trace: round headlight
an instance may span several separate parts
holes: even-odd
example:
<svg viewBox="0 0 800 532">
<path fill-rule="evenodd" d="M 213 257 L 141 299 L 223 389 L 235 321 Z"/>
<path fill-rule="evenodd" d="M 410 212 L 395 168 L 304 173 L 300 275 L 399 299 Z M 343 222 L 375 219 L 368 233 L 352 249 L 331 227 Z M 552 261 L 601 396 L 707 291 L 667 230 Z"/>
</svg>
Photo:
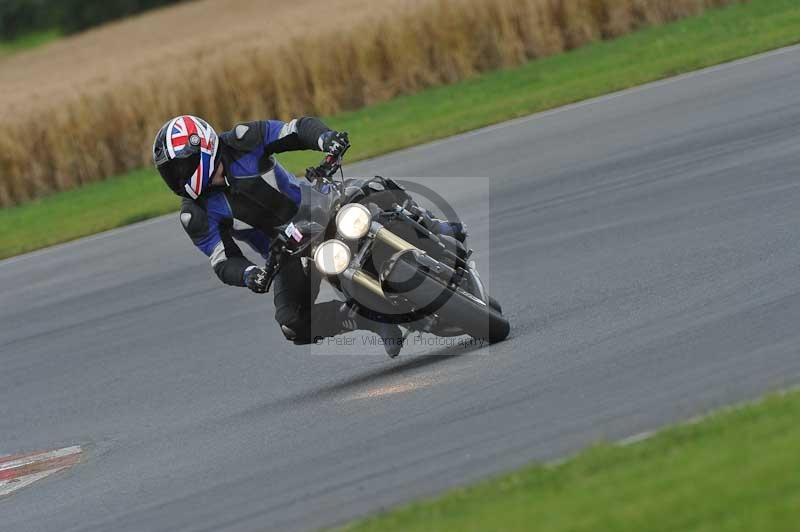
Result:
<svg viewBox="0 0 800 532">
<path fill-rule="evenodd" d="M 369 230 L 371 219 L 371 213 L 365 206 L 357 203 L 350 203 L 341 208 L 336 217 L 336 224 L 339 234 L 344 238 L 352 240 L 356 240 L 365 236 Z"/>
<path fill-rule="evenodd" d="M 314 261 L 317 268 L 320 272 L 326 275 L 337 275 L 345 271 L 349 264 L 351 256 L 350 250 L 347 245 L 338 240 L 328 240 L 317 247 L 314 253 Z"/>
</svg>

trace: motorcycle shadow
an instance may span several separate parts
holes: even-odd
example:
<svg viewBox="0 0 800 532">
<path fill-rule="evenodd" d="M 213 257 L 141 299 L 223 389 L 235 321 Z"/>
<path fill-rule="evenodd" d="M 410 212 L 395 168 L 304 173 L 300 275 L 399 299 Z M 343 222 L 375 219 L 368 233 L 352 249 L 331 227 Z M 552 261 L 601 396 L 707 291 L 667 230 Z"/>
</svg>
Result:
<svg viewBox="0 0 800 532">
<path fill-rule="evenodd" d="M 345 399 L 354 392 L 358 392 L 367 386 L 374 386 L 419 372 L 424 369 L 448 362 L 481 349 L 478 345 L 466 347 L 458 346 L 451 346 L 442 348 L 429 353 L 406 358 L 400 357 L 379 368 L 353 375 L 327 385 L 293 394 L 288 395 L 258 406 L 250 408 L 238 414 L 237 418 L 246 418 L 259 417 L 271 412 L 304 407 L 314 403 L 334 401 L 338 399 Z"/>
<path fill-rule="evenodd" d="M 404 359 L 402 355 L 390 365 L 348 377 L 335 383 L 318 388 L 313 394 L 317 397 L 324 397 L 328 399 L 352 392 L 357 390 L 365 385 L 374 385 L 384 381 L 411 374 L 418 370 L 444 363 L 480 350 L 479 345 L 465 347 L 461 346 L 448 346 L 427 354 L 418 355 Z"/>
</svg>

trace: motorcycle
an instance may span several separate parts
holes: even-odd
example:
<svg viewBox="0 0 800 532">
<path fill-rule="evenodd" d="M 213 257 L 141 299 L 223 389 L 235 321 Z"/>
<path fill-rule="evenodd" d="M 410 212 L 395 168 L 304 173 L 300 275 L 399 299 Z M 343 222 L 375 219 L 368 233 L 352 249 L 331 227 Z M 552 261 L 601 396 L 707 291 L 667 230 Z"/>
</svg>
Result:
<svg viewBox="0 0 800 532">
<path fill-rule="evenodd" d="M 412 332 L 429 333 L 443 337 L 468 335 L 477 340 L 495 343 L 506 339 L 511 329 L 499 303 L 488 294 L 464 241 L 435 230 L 439 222 L 411 196 L 403 186 L 392 179 L 381 177 L 344 179 L 341 154 L 337 157 L 328 154 L 318 166 L 307 169 L 298 211 L 289 223 L 279 228 L 279 235 L 274 239 L 267 267 L 270 284 L 284 262 L 293 257 L 301 257 L 313 263 L 319 273 L 335 290 L 351 312 L 379 322 L 391 322 L 405 328 L 405 337 Z"/>
</svg>

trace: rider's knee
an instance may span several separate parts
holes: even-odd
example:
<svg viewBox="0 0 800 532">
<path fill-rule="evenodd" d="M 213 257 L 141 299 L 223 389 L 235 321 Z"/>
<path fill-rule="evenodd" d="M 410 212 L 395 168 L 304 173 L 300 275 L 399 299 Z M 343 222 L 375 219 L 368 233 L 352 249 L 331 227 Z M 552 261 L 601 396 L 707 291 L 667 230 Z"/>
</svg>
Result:
<svg viewBox="0 0 800 532">
<path fill-rule="evenodd" d="M 281 325 L 281 330 L 284 335 L 286 339 L 290 341 L 296 345 L 307 345 L 315 342 L 314 341 L 309 334 L 305 334 L 299 333 L 293 329 L 285 325 Z"/>
<path fill-rule="evenodd" d="M 282 332 L 287 340 L 291 341 L 297 345 L 305 345 L 313 342 L 310 336 L 309 325 L 309 318 L 306 313 L 294 311 L 276 311 L 276 320 L 280 326 Z"/>
</svg>

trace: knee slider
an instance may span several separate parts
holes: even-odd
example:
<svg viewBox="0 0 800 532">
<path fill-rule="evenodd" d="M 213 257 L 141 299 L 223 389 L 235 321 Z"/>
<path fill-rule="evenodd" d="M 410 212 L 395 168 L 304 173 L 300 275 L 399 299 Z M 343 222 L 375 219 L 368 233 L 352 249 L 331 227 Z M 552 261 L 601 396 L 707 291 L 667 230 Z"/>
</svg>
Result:
<svg viewBox="0 0 800 532">
<path fill-rule="evenodd" d="M 288 340 L 293 341 L 297 338 L 297 333 L 292 329 L 285 325 L 281 325 L 280 327 L 282 332 L 286 338 Z"/>
<path fill-rule="evenodd" d="M 285 314 L 277 316 L 277 320 L 286 339 L 293 342 L 298 345 L 303 345 L 311 343 L 310 332 L 310 326 L 308 317 L 301 314 L 294 313 L 290 315 Z"/>
</svg>

